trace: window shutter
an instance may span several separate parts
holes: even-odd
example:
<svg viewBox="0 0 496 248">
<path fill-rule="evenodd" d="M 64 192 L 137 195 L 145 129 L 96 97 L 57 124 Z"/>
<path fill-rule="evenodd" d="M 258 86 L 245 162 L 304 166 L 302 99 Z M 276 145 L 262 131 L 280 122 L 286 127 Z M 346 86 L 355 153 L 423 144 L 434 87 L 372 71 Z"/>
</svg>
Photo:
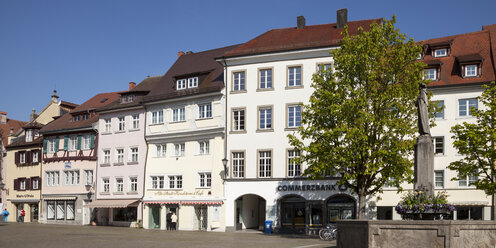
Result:
<svg viewBox="0 0 496 248">
<path fill-rule="evenodd" d="M 38 160 L 37 160 L 40 164 L 41 160 L 41 149 L 37 149 L 39 150 L 35 150 L 37 151 L 37 155 L 38 157 L 37 156 Z"/>
<path fill-rule="evenodd" d="M 33 154 L 32 151 L 26 151 L 26 158 L 25 156 L 26 160 L 27 165 L 28 164 L 32 163 L 33 159 L 32 158 Z"/>
<path fill-rule="evenodd" d="M 20 156 L 19 152 L 15 152 L 15 163 L 17 166 L 20 162 Z"/>
<path fill-rule="evenodd" d="M 95 145 L 95 135 L 93 134 L 91 134 L 90 139 L 90 149 L 93 149 Z"/>
<path fill-rule="evenodd" d="M 81 147 L 82 137 L 83 136 L 79 135 L 77 137 L 77 149 L 80 150 L 81 150 Z"/>
<path fill-rule="evenodd" d="M 25 181 L 26 186 L 26 190 L 31 190 L 32 188 L 31 182 L 31 178 L 26 178 Z"/>
<path fill-rule="evenodd" d="M 49 140 L 45 139 L 43 141 L 43 153 L 46 154 L 47 154 L 47 145 L 48 141 Z"/>
<path fill-rule="evenodd" d="M 60 141 L 59 143 L 60 140 L 58 136 L 57 136 L 55 140 L 55 152 L 58 152 L 59 150 L 59 145 Z"/>
<path fill-rule="evenodd" d="M 68 150 L 68 146 L 69 138 L 70 137 L 66 136 L 64 138 L 64 151 L 67 151 Z"/>
<path fill-rule="evenodd" d="M 19 190 L 19 180 L 18 179 L 14 179 L 14 190 Z"/>
</svg>

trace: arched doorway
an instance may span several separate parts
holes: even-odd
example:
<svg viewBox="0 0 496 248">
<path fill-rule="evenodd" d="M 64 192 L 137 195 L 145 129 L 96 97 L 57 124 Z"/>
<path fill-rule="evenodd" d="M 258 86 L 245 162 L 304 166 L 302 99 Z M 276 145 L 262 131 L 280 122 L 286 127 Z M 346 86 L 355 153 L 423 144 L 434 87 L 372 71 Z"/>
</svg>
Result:
<svg viewBox="0 0 496 248">
<path fill-rule="evenodd" d="M 327 213 L 328 219 L 327 217 L 328 222 L 335 222 L 342 219 L 356 219 L 356 201 L 351 197 L 347 195 L 341 194 L 339 195 L 331 196 L 327 201 Z"/>
<path fill-rule="evenodd" d="M 236 230 L 247 229 L 254 229 L 263 230 L 266 216 L 266 200 L 258 195 L 252 194 L 247 194 L 240 197 L 236 199 L 235 204 L 235 224 Z"/>
<path fill-rule="evenodd" d="M 304 230 L 306 227 L 306 201 L 303 197 L 295 195 L 290 195 L 285 197 L 280 200 L 281 222 L 281 228 L 286 230 L 286 231 L 290 230 L 298 232 L 300 230 Z"/>
</svg>

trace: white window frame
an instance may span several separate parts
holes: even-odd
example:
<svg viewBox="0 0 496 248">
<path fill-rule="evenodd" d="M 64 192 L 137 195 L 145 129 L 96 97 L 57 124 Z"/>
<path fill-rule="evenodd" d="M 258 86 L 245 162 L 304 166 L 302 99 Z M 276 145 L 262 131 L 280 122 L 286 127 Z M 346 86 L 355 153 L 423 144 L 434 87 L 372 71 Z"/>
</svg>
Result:
<svg viewBox="0 0 496 248">
<path fill-rule="evenodd" d="M 35 151 L 32 151 L 32 163 L 37 163 L 39 162 L 38 157 L 39 159 L 39 155 L 37 150 L 33 150 Z"/>
<path fill-rule="evenodd" d="M 296 128 L 301 126 L 302 114 L 302 106 L 298 105 L 289 105 L 287 109 L 287 115 L 288 120 L 287 125 L 288 128 Z M 297 114 L 298 112 L 299 110 L 299 115 Z"/>
<path fill-rule="evenodd" d="M 198 184 L 198 188 L 211 188 L 211 172 L 199 172 L 198 175 L 198 180 L 199 178 Z"/>
<path fill-rule="evenodd" d="M 116 177 L 115 180 L 115 187 L 114 192 L 119 193 L 123 193 L 124 191 L 124 179 L 121 177 Z"/>
<path fill-rule="evenodd" d="M 64 185 L 71 185 L 69 186 L 79 185 L 80 181 L 80 175 L 79 170 L 64 170 Z"/>
<path fill-rule="evenodd" d="M 433 81 L 437 80 L 437 68 L 427 68 L 429 69 L 424 69 L 424 73 L 423 76 L 425 80 L 433 80 Z"/>
<path fill-rule="evenodd" d="M 133 177 L 129 177 L 129 192 L 137 192 L 138 190 L 138 178 L 134 176 Z"/>
<path fill-rule="evenodd" d="M 435 49 L 434 52 L 434 56 L 432 57 L 444 57 L 448 56 L 448 49 L 446 48 L 441 48 L 439 49 Z"/>
<path fill-rule="evenodd" d="M 435 104 L 436 102 L 437 107 L 440 107 L 440 103 L 442 108 L 441 111 L 442 112 L 437 112 L 435 113 L 435 117 L 438 121 L 439 120 L 445 119 L 445 111 L 444 111 L 445 109 L 444 100 L 434 100 Z M 438 115 L 442 115 L 443 116 L 438 116 Z"/>
<path fill-rule="evenodd" d="M 115 151 L 115 160 L 117 164 L 121 164 L 124 163 L 124 148 L 116 148 Z"/>
<path fill-rule="evenodd" d="M 246 113 L 245 109 L 234 109 L 232 112 L 232 119 L 233 117 L 232 124 L 232 131 L 244 131 L 246 128 L 246 122 L 245 117 L 246 119 Z"/>
<path fill-rule="evenodd" d="M 273 129 L 273 124 L 272 126 L 273 118 L 273 111 L 272 107 L 259 107 L 258 112 L 259 116 L 258 129 L 263 130 L 268 130 Z M 268 121 L 268 113 L 270 110 L 270 121 Z"/>
<path fill-rule="evenodd" d="M 286 86 L 291 87 L 298 87 L 302 86 L 302 66 L 291 66 L 287 68 L 288 72 L 288 77 L 287 79 L 288 85 Z M 298 79 L 299 79 L 299 83 L 298 84 Z M 298 70 L 299 68 L 299 72 L 298 74 Z M 299 78 L 298 77 L 299 74 Z"/>
<path fill-rule="evenodd" d="M 258 177 L 261 178 L 270 178 L 272 175 L 272 171 L 273 163 L 272 159 L 273 155 L 272 156 L 272 151 L 268 150 L 261 150 L 259 151 L 258 152 Z"/>
<path fill-rule="evenodd" d="M 32 142 L 33 140 L 33 130 L 29 129 L 27 130 L 26 131 L 25 138 L 26 142 Z"/>
<path fill-rule="evenodd" d="M 26 160 L 27 152 L 19 152 L 19 163 L 21 164 L 25 164 L 26 162 Z"/>
<path fill-rule="evenodd" d="M 465 178 L 458 181 L 458 186 L 461 187 L 469 188 L 473 188 L 476 186 L 474 185 L 470 185 L 470 183 L 476 182 L 478 180 L 478 176 L 466 176 Z"/>
<path fill-rule="evenodd" d="M 156 147 L 156 157 L 166 157 L 166 154 L 167 148 L 166 144 L 157 144 Z"/>
<path fill-rule="evenodd" d="M 288 177 L 297 177 L 301 176 L 301 164 L 296 163 L 294 160 L 294 159 L 299 157 L 300 155 L 300 153 L 296 150 L 288 150 L 287 153 L 287 157 L 288 173 Z"/>
<path fill-rule="evenodd" d="M 110 193 L 110 179 L 108 178 L 102 178 L 102 192 L 106 193 Z"/>
<path fill-rule="evenodd" d="M 465 65 L 464 68 L 464 77 L 474 77 L 478 76 L 478 65 L 476 64 L 472 64 L 468 65 Z"/>
<path fill-rule="evenodd" d="M 201 140 L 203 141 L 198 141 L 198 155 L 206 155 L 210 154 L 210 141 L 208 140 Z"/>
<path fill-rule="evenodd" d="M 434 155 L 438 156 L 443 155 L 445 155 L 445 137 L 443 136 L 434 136 L 436 137 L 432 137 L 434 151 Z M 442 152 L 440 153 L 437 152 L 437 148 L 439 144 L 440 148 L 442 145 Z"/>
<path fill-rule="evenodd" d="M 244 178 L 245 176 L 245 169 L 246 165 L 245 160 L 245 152 L 239 151 L 233 151 L 232 153 L 231 151 L 232 169 L 232 177 L 235 178 Z"/>
<path fill-rule="evenodd" d="M 164 189 L 165 187 L 165 176 L 161 175 L 152 175 L 154 176 L 150 176 L 150 189 Z"/>
<path fill-rule="evenodd" d="M 139 148 L 137 147 L 130 147 L 129 150 L 129 156 L 128 161 L 131 162 L 138 162 L 139 158 Z"/>
<path fill-rule="evenodd" d="M 168 189 L 182 189 L 183 187 L 183 176 L 181 175 L 169 175 L 168 178 Z"/>
<path fill-rule="evenodd" d="M 68 142 L 69 142 L 68 146 L 68 150 L 71 151 L 76 151 L 77 149 L 77 136 L 69 136 Z"/>
<path fill-rule="evenodd" d="M 172 122 L 178 122 L 185 121 L 185 107 L 180 107 L 182 108 L 176 108 L 172 110 L 173 114 L 173 118 Z"/>
<path fill-rule="evenodd" d="M 212 103 L 210 102 L 211 103 L 202 104 L 198 104 L 198 118 L 201 119 L 212 118 Z"/>
<path fill-rule="evenodd" d="M 94 175 L 93 170 L 84 170 L 84 177 L 85 185 L 93 185 Z"/>
<path fill-rule="evenodd" d="M 272 89 L 273 87 L 273 76 L 272 69 L 268 68 L 264 69 L 260 69 L 259 72 L 259 89 Z"/>
<path fill-rule="evenodd" d="M 190 77 L 192 78 L 188 78 L 188 88 L 197 88 L 198 86 L 198 77 Z"/>
<path fill-rule="evenodd" d="M 246 89 L 246 75 L 245 71 L 239 71 L 237 72 L 233 72 L 233 91 L 245 91 Z"/>
<path fill-rule="evenodd" d="M 125 131 L 126 126 L 125 123 L 125 117 L 118 117 L 118 131 L 120 132 Z"/>
<path fill-rule="evenodd" d="M 48 139 L 47 146 L 47 153 L 55 153 L 55 147 L 56 139 L 52 138 L 53 139 Z"/>
<path fill-rule="evenodd" d="M 27 180 L 25 179 L 19 179 L 19 190 L 26 190 L 26 186 Z"/>
<path fill-rule="evenodd" d="M 88 135 L 83 135 L 82 138 L 81 150 L 89 150 L 90 148 L 91 139 L 91 135 L 87 134 Z"/>
<path fill-rule="evenodd" d="M 104 129 L 105 133 L 111 133 L 112 129 L 111 128 L 111 119 L 105 119 L 104 122 Z"/>
<path fill-rule="evenodd" d="M 46 171 L 45 173 L 46 181 L 46 185 L 49 186 L 58 186 L 59 184 L 60 175 L 59 171 Z"/>
<path fill-rule="evenodd" d="M 139 115 L 132 115 L 133 130 L 138 130 L 139 128 Z"/>
<path fill-rule="evenodd" d="M 163 110 L 159 110 L 161 111 L 153 111 L 152 114 L 152 119 L 151 124 L 159 124 L 163 123 Z"/>
<path fill-rule="evenodd" d="M 39 188 L 39 180 L 41 179 L 37 178 L 33 178 L 35 179 L 32 179 L 32 189 L 34 190 L 38 190 Z"/>
<path fill-rule="evenodd" d="M 475 100 L 476 104 L 474 109 L 478 109 L 478 99 L 474 97 L 475 98 L 470 98 L 458 99 L 458 117 L 472 117 L 473 115 L 471 109 L 472 106 L 473 108 L 473 103 L 471 106 L 470 102 L 471 100 Z M 466 113 L 463 115 L 461 115 L 462 102 L 464 102 L 464 107 L 463 111 Z"/>
<path fill-rule="evenodd" d="M 185 156 L 185 143 L 177 143 L 175 144 L 174 145 L 174 156 L 176 157 L 180 157 Z"/>
<path fill-rule="evenodd" d="M 103 153 L 102 159 L 103 159 L 102 163 L 105 164 L 110 164 L 111 162 L 111 153 L 110 149 L 103 149 L 102 153 Z"/>
<path fill-rule="evenodd" d="M 434 173 L 434 182 L 435 188 L 444 188 L 445 184 L 444 179 L 444 170 L 435 170 Z M 442 180 L 438 181 L 438 179 L 439 178 Z M 438 183 L 442 184 L 438 186 Z M 437 175 L 441 175 L 440 177 Z"/>
<path fill-rule="evenodd" d="M 176 89 L 178 90 L 182 90 L 187 88 L 187 79 L 178 79 L 176 82 Z"/>
</svg>

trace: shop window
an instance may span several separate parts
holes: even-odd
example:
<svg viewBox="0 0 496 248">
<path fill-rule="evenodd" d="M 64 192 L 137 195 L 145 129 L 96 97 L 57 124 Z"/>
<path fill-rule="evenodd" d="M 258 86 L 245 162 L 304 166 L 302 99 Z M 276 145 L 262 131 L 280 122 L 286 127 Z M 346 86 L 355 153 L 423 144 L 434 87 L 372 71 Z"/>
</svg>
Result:
<svg viewBox="0 0 496 248">
<path fill-rule="evenodd" d="M 483 220 L 483 207 L 458 207 L 456 208 L 457 214 L 456 212 L 457 220 Z"/>
<path fill-rule="evenodd" d="M 380 220 L 392 220 L 393 211 L 393 207 L 377 207 L 377 219 Z"/>
<path fill-rule="evenodd" d="M 125 221 L 129 222 L 136 221 L 137 219 L 137 207 L 128 207 L 126 208 L 114 208 L 113 211 L 113 221 Z"/>
<path fill-rule="evenodd" d="M 55 218 L 55 201 L 47 201 L 47 219 L 50 220 L 54 220 Z"/>
<path fill-rule="evenodd" d="M 310 226 L 317 227 L 318 227 L 322 226 L 323 222 L 322 207 L 322 205 L 321 204 L 317 204 L 313 205 L 313 203 L 310 207 Z"/>
<path fill-rule="evenodd" d="M 56 204 L 56 219 L 59 220 L 64 220 L 65 214 L 65 210 L 64 201 L 57 201 Z"/>
<path fill-rule="evenodd" d="M 75 206 L 75 202 L 73 201 L 67 201 L 66 206 L 66 219 L 69 220 L 74 220 L 75 218 L 75 212 L 74 214 Z"/>
</svg>

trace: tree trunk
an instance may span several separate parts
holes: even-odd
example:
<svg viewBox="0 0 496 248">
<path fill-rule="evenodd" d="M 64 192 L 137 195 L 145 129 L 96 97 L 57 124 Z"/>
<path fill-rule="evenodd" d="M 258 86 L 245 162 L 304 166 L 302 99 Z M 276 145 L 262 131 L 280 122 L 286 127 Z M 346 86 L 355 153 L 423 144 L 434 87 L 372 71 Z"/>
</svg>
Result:
<svg viewBox="0 0 496 248">
<path fill-rule="evenodd" d="M 366 195 L 362 193 L 359 193 L 358 196 L 358 215 L 358 219 L 365 220 L 366 218 L 365 211 L 366 199 Z"/>
</svg>

